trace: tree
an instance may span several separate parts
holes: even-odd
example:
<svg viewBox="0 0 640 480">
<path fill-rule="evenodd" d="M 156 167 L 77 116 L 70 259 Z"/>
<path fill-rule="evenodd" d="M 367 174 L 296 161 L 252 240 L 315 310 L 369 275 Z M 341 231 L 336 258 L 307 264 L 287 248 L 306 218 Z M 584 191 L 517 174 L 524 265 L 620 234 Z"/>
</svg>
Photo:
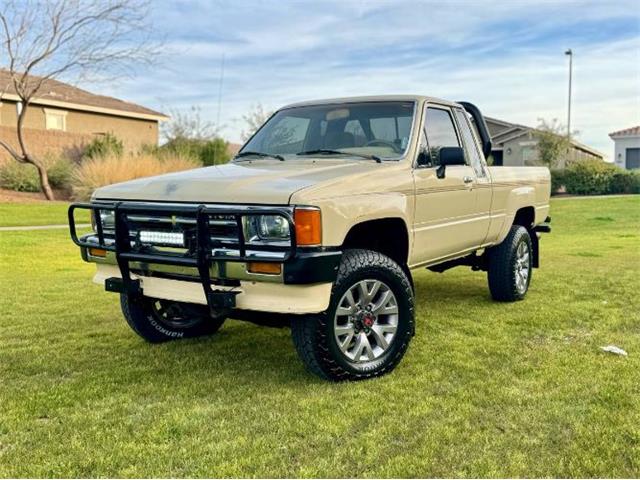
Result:
<svg viewBox="0 0 640 480">
<path fill-rule="evenodd" d="M 167 143 L 178 139 L 203 140 L 210 140 L 218 136 L 220 128 L 212 122 L 202 119 L 201 114 L 201 108 L 198 106 L 191 106 L 189 111 L 185 112 L 180 110 L 170 110 L 171 120 L 162 126 L 162 136 Z"/>
<path fill-rule="evenodd" d="M 212 122 L 202 119 L 200 114 L 201 108 L 193 105 L 187 112 L 176 110 L 171 111 L 171 120 L 163 127 L 162 135 L 165 142 L 160 148 L 160 150 L 190 157 L 198 160 L 205 166 L 227 163 L 230 159 L 227 142 L 219 136 L 220 128 Z"/>
<path fill-rule="evenodd" d="M 246 123 L 246 131 L 244 128 L 241 133 L 241 137 L 243 141 L 247 141 L 266 121 L 271 116 L 273 112 L 265 111 L 262 105 L 259 103 L 252 106 L 250 110 L 247 114 L 242 116 L 242 120 Z"/>
<path fill-rule="evenodd" d="M 534 134 L 537 139 L 538 162 L 552 169 L 565 165 L 569 155 L 571 144 L 567 136 L 566 127 L 555 118 L 549 122 L 543 119 L 538 119 L 539 124 Z M 571 135 L 576 135 L 577 131 Z"/>
<path fill-rule="evenodd" d="M 18 103 L 18 115 L 16 127 L 18 148 L 14 148 L 6 142 L 0 140 L 0 146 L 18 162 L 33 165 L 37 168 L 42 191 L 49 201 L 54 198 L 43 161 L 31 152 L 24 134 L 24 122 L 31 105 L 41 92 L 47 91 L 48 84 L 53 80 L 63 77 L 67 79 L 88 80 L 93 77 L 114 78 L 129 74 L 135 65 L 148 64 L 156 57 L 159 50 L 157 44 L 151 40 L 147 3 L 143 0 L 4 0 L 0 9 L 0 60 L 10 79 L 7 85 L 0 85 L 0 102 L 6 94 L 16 96 Z"/>
</svg>

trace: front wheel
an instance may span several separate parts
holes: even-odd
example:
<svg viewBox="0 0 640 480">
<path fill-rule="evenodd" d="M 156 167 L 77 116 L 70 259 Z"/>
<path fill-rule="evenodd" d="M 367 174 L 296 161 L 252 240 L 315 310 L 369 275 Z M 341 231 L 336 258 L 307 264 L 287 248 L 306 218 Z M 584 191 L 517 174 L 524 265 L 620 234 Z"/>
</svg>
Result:
<svg viewBox="0 0 640 480">
<path fill-rule="evenodd" d="M 121 306 L 124 317 L 133 331 L 148 342 L 157 343 L 175 339 L 195 337 L 212 334 L 218 331 L 224 322 L 224 318 L 212 318 L 209 314 L 208 307 L 200 305 L 162 300 L 136 295 L 122 293 L 121 298 Z"/>
<path fill-rule="evenodd" d="M 488 253 L 489 260 L 488 277 L 489 288 L 493 299 L 499 301 L 510 302 L 524 299 L 531 281 L 533 263 L 532 246 L 531 238 L 526 228 L 518 225 L 513 225 L 503 243 L 490 249 Z"/>
<path fill-rule="evenodd" d="M 292 339 L 298 353 L 308 370 L 323 378 L 333 380 L 353 380 L 370 378 L 390 372 L 400 361 L 405 353 L 414 330 L 414 303 L 413 292 L 410 282 L 402 268 L 390 258 L 377 252 L 365 250 L 350 250 L 345 252 L 332 291 L 329 309 L 322 314 L 308 316 L 292 320 Z"/>
</svg>

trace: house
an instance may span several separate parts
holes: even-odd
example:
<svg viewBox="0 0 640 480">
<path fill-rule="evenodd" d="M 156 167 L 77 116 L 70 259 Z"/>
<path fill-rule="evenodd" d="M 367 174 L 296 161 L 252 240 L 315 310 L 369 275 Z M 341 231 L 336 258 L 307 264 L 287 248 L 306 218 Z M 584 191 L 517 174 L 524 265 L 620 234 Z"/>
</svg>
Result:
<svg viewBox="0 0 640 480">
<path fill-rule="evenodd" d="M 494 165 L 516 166 L 534 165 L 538 160 L 536 129 L 534 128 L 508 122 L 489 117 L 484 117 L 492 140 L 492 156 Z M 604 155 L 596 150 L 572 139 L 569 160 L 595 159 L 604 160 Z M 565 167 L 562 163 L 559 167 Z M 560 159 L 564 163 L 565 159 Z"/>
<path fill-rule="evenodd" d="M 614 142 L 614 162 L 618 167 L 630 170 L 633 169 L 640 169 L 640 125 L 610 133 L 609 136 Z"/>
<path fill-rule="evenodd" d="M 159 122 L 168 119 L 166 115 L 139 105 L 114 98 L 95 94 L 56 80 L 45 80 L 41 93 L 33 100 L 25 117 L 24 132 L 29 149 L 35 155 L 68 155 L 78 151 L 95 137 L 111 133 L 123 142 L 125 150 L 134 151 L 146 144 L 157 145 Z M 10 80 L 9 72 L 0 68 L 0 139 L 17 148 L 16 125 L 18 112 L 21 105 Z M 4 150 L 0 149 L 0 159 L 8 155 Z"/>
</svg>

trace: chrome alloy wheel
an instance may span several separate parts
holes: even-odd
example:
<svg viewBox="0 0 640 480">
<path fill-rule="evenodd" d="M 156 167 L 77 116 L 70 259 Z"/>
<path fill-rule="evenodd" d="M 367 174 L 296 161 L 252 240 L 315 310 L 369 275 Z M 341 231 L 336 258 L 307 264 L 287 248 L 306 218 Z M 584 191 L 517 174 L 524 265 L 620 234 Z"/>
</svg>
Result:
<svg viewBox="0 0 640 480">
<path fill-rule="evenodd" d="M 521 242 L 518 246 L 516 252 L 516 256 L 514 268 L 515 272 L 515 282 L 518 293 L 522 294 L 526 292 L 528 285 L 531 265 L 530 264 L 530 253 L 528 244 L 525 242 Z"/>
<path fill-rule="evenodd" d="M 362 363 L 374 360 L 381 356 L 388 350 L 396 335 L 399 311 L 397 300 L 390 288 L 384 283 L 378 280 L 368 279 L 357 282 L 348 289 L 338 303 L 334 319 L 334 333 L 337 344 L 343 354 L 352 362 Z"/>
</svg>

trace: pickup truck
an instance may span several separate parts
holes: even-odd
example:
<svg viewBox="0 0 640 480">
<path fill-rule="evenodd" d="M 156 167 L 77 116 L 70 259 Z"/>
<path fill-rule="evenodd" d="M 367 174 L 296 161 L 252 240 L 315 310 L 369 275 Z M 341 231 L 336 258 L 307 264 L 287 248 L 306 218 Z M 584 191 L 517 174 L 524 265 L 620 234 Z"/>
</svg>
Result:
<svg viewBox="0 0 640 480">
<path fill-rule="evenodd" d="M 487 162 L 492 146 L 482 114 L 473 104 L 412 95 L 325 99 L 289 105 L 275 112 L 246 143 L 231 163 L 126 182 L 97 189 L 90 203 L 75 203 L 68 208 L 72 240 L 80 247 L 83 260 L 97 264 L 94 281 L 119 294 L 124 317 L 132 329 L 146 341 L 157 342 L 216 333 L 226 318 L 249 320 L 262 325 L 290 325 L 294 347 L 308 370 L 328 380 L 357 380 L 387 374 L 401 361 L 415 332 L 413 269 L 427 268 L 438 273 L 460 265 L 487 272 L 491 298 L 505 302 L 523 300 L 529 288 L 533 269 L 539 266 L 539 233 L 549 231 L 550 174 L 546 167 L 490 167 Z M 73 216 L 78 209 L 90 209 L 94 232 L 78 237 Z"/>
</svg>

